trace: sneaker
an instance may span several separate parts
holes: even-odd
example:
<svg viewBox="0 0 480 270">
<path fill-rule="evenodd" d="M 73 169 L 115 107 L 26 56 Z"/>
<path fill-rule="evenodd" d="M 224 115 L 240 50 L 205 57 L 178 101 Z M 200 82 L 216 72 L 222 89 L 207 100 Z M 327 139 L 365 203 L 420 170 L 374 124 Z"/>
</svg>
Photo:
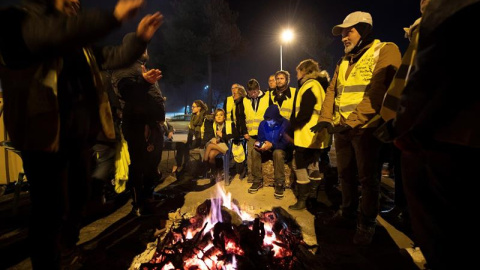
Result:
<svg viewBox="0 0 480 270">
<path fill-rule="evenodd" d="M 284 187 L 281 185 L 277 185 L 275 186 L 274 197 L 277 199 L 282 199 L 284 196 Z"/>
<path fill-rule="evenodd" d="M 375 227 L 368 227 L 358 226 L 354 236 L 353 239 L 353 243 L 357 245 L 368 245 L 372 242 L 373 236 L 375 233 Z"/>
<path fill-rule="evenodd" d="M 322 180 L 324 178 L 324 174 L 317 170 L 314 170 L 310 172 L 309 177 L 310 180 Z"/>
<path fill-rule="evenodd" d="M 252 193 L 256 193 L 259 189 L 263 187 L 263 183 L 259 182 L 255 182 L 257 183 L 253 183 L 251 187 L 248 190 L 248 192 L 254 194 Z"/>
</svg>

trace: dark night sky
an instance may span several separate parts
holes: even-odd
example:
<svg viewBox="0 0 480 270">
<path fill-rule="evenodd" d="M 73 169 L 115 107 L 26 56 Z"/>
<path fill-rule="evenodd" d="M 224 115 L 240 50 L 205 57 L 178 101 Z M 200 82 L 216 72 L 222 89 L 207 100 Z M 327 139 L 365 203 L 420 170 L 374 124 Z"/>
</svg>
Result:
<svg viewBox="0 0 480 270">
<path fill-rule="evenodd" d="M 251 59 L 250 63 L 243 61 L 238 66 L 243 72 L 239 71 L 242 83 L 250 77 L 258 77 L 265 86 L 269 74 L 280 68 L 279 35 L 281 29 L 289 27 L 306 36 L 311 29 L 299 29 L 295 27 L 303 21 L 309 21 L 315 23 L 320 31 L 332 38 L 331 30 L 334 25 L 342 23 L 345 16 L 351 12 L 360 10 L 371 13 L 373 18 L 373 29 L 376 37 L 384 41 L 391 41 L 397 43 L 403 53 L 409 41 L 404 38 L 403 27 L 410 25 L 414 20 L 420 16 L 419 7 L 419 1 L 413 0 L 407 1 L 381 0 L 282 0 L 240 1 L 229 1 L 232 9 L 239 12 L 239 24 L 243 35 L 250 41 L 249 52 L 246 58 Z M 284 68 L 294 76 L 295 68 L 300 61 L 310 57 L 307 52 L 301 50 L 301 39 L 297 39 L 291 44 L 284 46 L 283 56 Z M 339 37 L 334 37 L 333 43 L 327 48 L 328 52 L 334 55 L 333 64 L 343 55 L 343 46 Z M 332 73 L 334 65 L 327 69 Z"/>
<path fill-rule="evenodd" d="M 319 31 L 326 36 L 332 37 L 331 30 L 334 25 L 342 23 L 345 16 L 351 12 L 359 10 L 371 13 L 373 18 L 373 29 L 376 37 L 384 41 L 391 41 L 399 45 L 401 52 L 405 51 L 408 41 L 404 36 L 403 28 L 409 25 L 420 16 L 419 7 L 419 0 L 227 0 L 232 10 L 239 13 L 238 22 L 242 35 L 247 40 L 247 47 L 238 55 L 229 57 L 229 65 L 227 72 L 220 76 L 214 77 L 213 88 L 225 88 L 227 92 L 231 83 L 237 82 L 245 85 L 249 78 L 257 78 L 262 88 L 267 87 L 267 80 L 269 75 L 280 69 L 280 48 L 279 35 L 282 29 L 288 27 L 299 33 L 292 43 L 283 46 L 283 67 L 292 74 L 292 86 L 296 86 L 295 77 L 295 67 L 302 60 L 313 57 L 309 53 L 303 50 L 301 44 L 301 36 L 309 35 L 313 29 L 302 29 L 298 26 L 306 22 L 314 23 Z M 160 9 L 167 18 L 170 12 L 169 0 L 149 0 L 141 14 L 150 13 Z M 119 43 L 126 32 L 133 31 L 141 16 L 137 16 L 135 20 L 124 25 L 105 40 L 109 43 Z M 325 66 L 330 73 L 333 73 L 334 63 L 343 55 L 343 47 L 339 37 L 335 37 L 332 43 L 326 50 L 333 55 L 333 62 L 331 66 Z M 97 7 L 113 7 L 118 0 L 81 0 L 82 6 L 86 8 Z M 175 90 L 168 86 L 161 86 L 166 95 L 178 99 L 172 94 Z M 171 107 L 178 108 L 184 101 L 170 100 Z M 0 0 L 0 6 L 19 1 L 17 0 Z M 196 88 L 207 83 L 192 83 L 189 87 Z M 190 103 L 197 97 L 192 96 Z M 160 38 L 158 34 L 155 38 Z M 169 67 L 160 67 L 164 69 Z"/>
</svg>

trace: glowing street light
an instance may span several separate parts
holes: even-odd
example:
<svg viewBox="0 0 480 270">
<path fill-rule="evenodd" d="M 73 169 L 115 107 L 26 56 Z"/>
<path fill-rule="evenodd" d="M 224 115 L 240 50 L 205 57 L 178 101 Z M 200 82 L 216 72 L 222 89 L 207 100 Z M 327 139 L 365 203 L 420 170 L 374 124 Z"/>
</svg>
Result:
<svg viewBox="0 0 480 270">
<path fill-rule="evenodd" d="M 292 30 L 288 29 L 284 30 L 283 30 L 281 34 L 280 51 L 280 70 L 283 70 L 283 58 L 282 47 L 284 43 L 288 43 L 293 39 L 294 35 Z"/>
</svg>

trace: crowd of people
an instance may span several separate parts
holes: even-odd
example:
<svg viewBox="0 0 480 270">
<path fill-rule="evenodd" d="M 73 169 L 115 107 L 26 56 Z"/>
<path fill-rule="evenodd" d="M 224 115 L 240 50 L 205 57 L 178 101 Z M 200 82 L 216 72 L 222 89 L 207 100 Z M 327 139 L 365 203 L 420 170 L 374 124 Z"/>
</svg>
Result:
<svg viewBox="0 0 480 270">
<path fill-rule="evenodd" d="M 297 87 L 292 86 L 290 72 L 281 69 L 268 77 L 268 89 L 263 91 L 257 79 L 250 79 L 245 86 L 235 82 L 223 106 L 212 111 L 201 99 L 193 101 L 187 143 L 172 141 L 174 129 L 165 119 L 165 99 L 158 84 L 163 74 L 159 69 L 147 68 L 147 45 L 164 20 L 160 12 L 147 15 L 140 21 L 135 32 L 125 35 L 121 46 L 97 47 L 92 45 L 133 17 L 144 4 L 144 0 L 119 0 L 114 9 L 109 11 L 80 9 L 80 0 L 27 0 L 21 8 L 13 7 L 1 11 L 0 28 L 3 37 L 0 41 L 0 78 L 5 99 L 4 114 L 5 127 L 15 148 L 21 151 L 24 169 L 29 182 L 32 205 L 31 224 L 29 228 L 30 253 L 33 269 L 60 269 L 75 251 L 87 200 L 100 197 L 106 181 L 115 169 L 115 154 L 125 139 L 130 157 L 128 169 L 128 185 L 132 199 L 132 213 L 138 216 L 148 214 L 156 181 L 161 177 L 158 167 L 164 148 L 177 150 L 175 173 L 183 169 L 191 149 L 202 147 L 205 172 L 218 177 L 219 167 L 217 157 L 231 153 L 235 171 L 252 184 L 247 191 L 254 196 L 264 185 L 263 162 L 273 159 L 274 175 L 274 199 L 283 199 L 286 186 L 285 165 L 294 170 L 296 203 L 288 207 L 293 211 L 305 210 L 309 198 L 325 197 L 324 179 L 329 166 L 329 152 L 334 142 L 342 200 L 339 210 L 325 224 L 329 226 L 341 226 L 355 231 L 352 241 L 355 245 L 368 246 L 373 240 L 379 212 L 382 148 L 389 147 L 393 153 L 392 163 L 395 168 L 395 213 L 411 220 L 415 242 L 421 247 L 430 269 L 453 269 L 459 264 L 460 252 L 449 248 L 460 246 L 473 230 L 473 224 L 461 224 L 462 213 L 473 213 L 473 189 L 465 189 L 460 182 L 474 175 L 475 161 L 469 157 L 479 155 L 480 132 L 473 119 L 480 111 L 480 101 L 469 83 L 476 70 L 465 66 L 477 55 L 470 55 L 454 37 L 469 33 L 468 27 L 479 8 L 479 0 L 448 1 L 444 0 L 420 0 L 420 8 L 423 15 L 405 32 L 411 43 L 403 56 L 395 43 L 378 40 L 373 33 L 373 18 L 368 12 L 351 12 L 342 23 L 333 27 L 332 34 L 341 37 L 345 54 L 338 62 L 332 77 L 313 59 L 302 60 L 296 68 Z M 454 88 L 461 88 L 464 95 L 451 95 Z M 90 169 L 93 154 L 97 158 L 94 170 Z M 465 263 L 473 259 L 462 256 Z"/>
</svg>

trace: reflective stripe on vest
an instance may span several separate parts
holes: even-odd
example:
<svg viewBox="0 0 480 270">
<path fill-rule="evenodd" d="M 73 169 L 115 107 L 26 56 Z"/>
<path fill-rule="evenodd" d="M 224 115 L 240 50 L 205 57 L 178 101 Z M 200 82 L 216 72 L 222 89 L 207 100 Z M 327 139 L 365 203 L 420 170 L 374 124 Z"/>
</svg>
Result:
<svg viewBox="0 0 480 270">
<path fill-rule="evenodd" d="M 347 79 L 345 79 L 346 72 L 349 66 L 349 59 L 343 59 L 339 67 L 337 82 L 337 86 L 335 102 L 335 107 L 334 124 L 338 126 L 341 118 L 347 119 L 350 114 L 355 110 L 358 105 L 363 99 L 366 87 L 370 84 L 373 72 L 378 61 L 380 51 L 386 43 L 375 40 L 370 48 L 364 53 L 352 69 Z M 378 114 L 362 127 L 363 129 L 371 123 L 380 119 Z"/>
<path fill-rule="evenodd" d="M 287 98 L 287 99 L 283 101 L 282 106 L 279 105 L 278 102 L 274 101 L 275 96 L 273 94 L 270 96 L 272 103 L 278 106 L 279 107 L 280 115 L 288 120 L 290 120 L 291 114 L 293 110 L 294 106 L 294 104 L 293 104 L 296 91 L 296 88 L 290 87 L 291 98 Z"/>
<path fill-rule="evenodd" d="M 408 77 L 414 67 L 414 61 L 417 49 L 419 33 L 418 27 L 413 30 L 412 37 L 411 41 L 402 59 L 401 65 L 397 71 L 385 95 L 382 107 L 380 111 L 380 114 L 385 121 L 395 118 L 396 114 L 399 104 L 401 95 L 408 80 Z"/>
<path fill-rule="evenodd" d="M 310 128 L 317 124 L 323 102 L 325 98 L 325 92 L 321 85 L 318 81 L 313 79 L 309 79 L 302 85 L 297 94 L 295 108 L 295 116 L 297 116 L 300 110 L 300 106 L 302 99 L 302 97 L 306 90 L 311 89 L 316 98 L 316 103 L 314 106 L 312 114 L 309 121 L 300 129 L 294 130 L 294 142 L 295 146 L 306 148 L 322 149 L 328 147 L 330 144 L 330 136 L 325 128 L 319 133 L 315 133 L 311 132 Z"/>
<path fill-rule="evenodd" d="M 264 120 L 264 116 L 265 112 L 269 105 L 269 100 L 268 93 L 264 93 L 266 94 L 260 98 L 257 110 L 256 112 L 254 111 L 251 100 L 247 98 L 244 98 L 243 102 L 244 102 L 245 113 L 246 117 L 246 124 L 249 136 L 254 136 L 258 135 L 258 130 L 260 122 Z"/>
</svg>

